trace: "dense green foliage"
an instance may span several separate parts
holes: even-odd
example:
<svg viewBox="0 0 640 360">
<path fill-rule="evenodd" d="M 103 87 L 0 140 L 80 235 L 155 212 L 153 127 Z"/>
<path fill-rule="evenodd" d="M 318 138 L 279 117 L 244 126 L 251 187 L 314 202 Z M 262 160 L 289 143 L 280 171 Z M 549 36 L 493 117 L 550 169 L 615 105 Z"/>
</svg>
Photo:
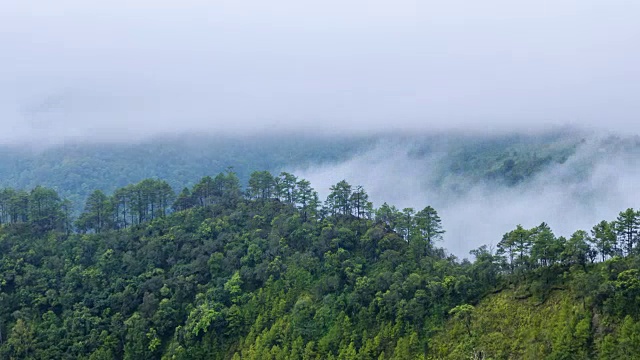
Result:
<svg viewBox="0 0 640 360">
<path fill-rule="evenodd" d="M 364 190 L 343 181 L 335 185 L 323 207 L 308 182 L 285 172 L 276 177 L 267 172 L 254 172 L 242 194 L 236 174 L 229 172 L 211 178 L 207 177 L 175 198 L 162 181 L 148 180 L 116 190 L 111 196 L 94 191 L 72 229 L 61 224 L 71 222 L 61 214 L 62 200 L 51 194 L 45 213 L 29 212 L 23 217 L 12 218 L 0 229 L 1 271 L 0 303 L 1 357 L 6 358 L 95 358 L 145 359 L 163 357 L 181 359 L 230 358 L 344 358 L 357 351 L 374 359 L 425 354 L 429 333 L 443 322 L 450 306 L 478 299 L 483 287 L 474 285 L 471 265 L 461 266 L 432 244 L 443 234 L 438 215 L 432 207 L 416 212 L 383 205 L 377 218 Z M 35 208 L 39 193 L 56 194 L 52 189 L 38 188 L 22 196 L 27 209 Z M 45 215 L 54 220 L 45 227 L 36 226 Z"/>
<path fill-rule="evenodd" d="M 244 190 L 236 173 L 229 171 L 205 178 L 176 194 L 165 181 L 149 179 L 119 188 L 109 195 L 97 190 L 90 195 L 80 216 L 73 219 L 64 200 L 52 189 L 37 187 L 30 192 L 4 189 L 0 203 L 0 359 L 361 359 L 496 358 L 633 358 L 640 355 L 636 339 L 640 336 L 640 259 L 637 255 L 640 236 L 640 212 L 628 208 L 616 220 L 599 222 L 591 231 L 578 231 L 570 238 L 556 237 L 546 223 L 529 230 L 520 226 L 504 235 L 495 254 L 484 246 L 472 252 L 476 261 L 459 261 L 436 245 L 446 232 L 435 208 L 401 209 L 385 204 L 374 210 L 364 189 L 342 181 L 334 185 L 323 204 L 309 182 L 287 173 L 252 172 Z"/>
</svg>

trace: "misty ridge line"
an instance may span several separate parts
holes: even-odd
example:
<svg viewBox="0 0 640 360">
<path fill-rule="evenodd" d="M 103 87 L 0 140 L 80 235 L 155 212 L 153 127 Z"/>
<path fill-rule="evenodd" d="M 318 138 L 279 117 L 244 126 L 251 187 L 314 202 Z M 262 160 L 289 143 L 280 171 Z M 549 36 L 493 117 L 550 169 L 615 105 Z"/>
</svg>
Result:
<svg viewBox="0 0 640 360">
<path fill-rule="evenodd" d="M 450 122 L 445 127 L 446 121 L 430 120 L 401 121 L 395 120 L 380 121 L 361 119 L 355 119 L 353 124 L 343 121 L 338 124 L 330 121 L 284 121 L 257 120 L 253 122 L 240 122 L 216 120 L 212 119 L 194 120 L 176 118 L 168 122 L 139 119 L 126 117 L 103 122 L 101 113 L 89 113 L 87 119 L 77 121 L 64 116 L 56 119 L 38 121 L 31 119 L 11 120 L 10 116 L 0 117 L 0 125 L 4 130 L 0 135 L 0 146 L 17 150 L 28 150 L 39 151 L 71 146 L 115 145 L 134 146 L 163 142 L 177 142 L 192 138 L 196 141 L 210 141 L 218 139 L 250 142 L 266 138 L 308 138 L 312 139 L 333 138 L 383 139 L 399 141 L 404 140 L 414 142 L 416 138 L 423 137 L 429 141 L 440 138 L 455 138 L 459 140 L 482 138 L 490 139 L 498 137 L 530 137 L 582 133 L 588 134 L 596 131 L 593 126 L 568 122 L 558 123 L 515 121 L 506 123 L 486 121 Z M 610 128 L 607 132 L 615 134 Z"/>
<path fill-rule="evenodd" d="M 303 135 L 291 132 L 276 136 L 245 134 L 240 137 L 211 135 L 207 134 L 159 137 L 142 142 L 132 141 L 120 143 L 70 143 L 40 150 L 27 156 L 24 171 L 37 164 L 47 166 L 37 171 L 46 176 L 35 183 L 14 177 L 4 178 L 4 185 L 14 186 L 17 181 L 27 187 L 49 181 L 55 173 L 65 169 L 58 166 L 62 163 L 99 159 L 96 169 L 72 167 L 68 171 L 83 173 L 64 173 L 64 179 L 81 176 L 78 181 L 86 181 L 105 172 L 119 156 L 129 159 L 131 154 L 138 154 L 135 178 L 120 176 L 110 181 L 111 186 L 92 186 L 110 192 L 114 184 L 126 185 L 146 178 L 173 179 L 171 184 L 178 191 L 198 177 L 224 170 L 239 161 L 255 160 L 239 170 L 241 177 L 246 179 L 251 171 L 268 169 L 275 173 L 285 170 L 310 180 L 324 201 L 330 187 L 343 179 L 354 185 L 363 185 L 377 207 L 384 201 L 399 208 L 410 207 L 420 209 L 429 204 L 437 209 L 447 230 L 445 246 L 458 256 L 466 256 L 469 250 L 484 244 L 496 244 L 503 234 L 519 223 L 532 228 L 545 220 L 560 234 L 567 235 L 578 229 L 588 228 L 603 219 L 612 219 L 622 208 L 638 206 L 634 188 L 638 179 L 636 155 L 640 146 L 637 137 L 595 133 L 567 128 L 552 132 L 533 133 L 511 132 L 506 135 L 485 136 L 471 132 L 436 132 L 417 134 L 402 133 L 361 136 L 345 134 L 339 137 L 319 135 Z M 487 177 L 492 171 L 504 168 L 510 157 L 535 165 L 536 172 L 528 173 L 521 180 L 515 176 L 513 184 L 499 177 Z M 71 193 L 73 202 L 81 204 L 87 195 L 78 193 L 76 188 L 66 188 L 65 198 Z M 170 163 L 153 154 L 162 154 L 172 148 Z M 8 151 L 4 167 L 11 170 L 12 152 Z M 65 182 L 45 185 L 61 188 Z M 25 152 L 23 148 L 8 147 L 14 151 Z M 206 148 L 206 144 L 216 144 L 215 148 Z M 130 161 L 119 166 L 132 166 Z M 330 149 L 329 154 L 317 155 Z M 80 156 L 85 149 L 92 150 Z"/>
</svg>

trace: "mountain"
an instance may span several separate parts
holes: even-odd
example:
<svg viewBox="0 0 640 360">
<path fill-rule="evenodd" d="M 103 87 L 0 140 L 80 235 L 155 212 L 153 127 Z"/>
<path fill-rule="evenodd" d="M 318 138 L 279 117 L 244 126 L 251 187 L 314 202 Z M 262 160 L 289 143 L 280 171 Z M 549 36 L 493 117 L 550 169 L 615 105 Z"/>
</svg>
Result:
<svg viewBox="0 0 640 360">
<path fill-rule="evenodd" d="M 287 173 L 275 176 L 263 170 L 251 173 L 244 190 L 233 171 L 203 179 L 170 202 L 161 196 L 167 188 L 161 180 L 147 180 L 123 187 L 110 194 L 92 193 L 79 217 L 72 216 L 55 190 L 38 186 L 29 193 L 5 188 L 14 197 L 0 204 L 0 357 L 10 359 L 385 359 L 635 358 L 639 356 L 640 314 L 637 304 L 640 294 L 639 211 L 626 209 L 615 219 L 595 224 L 591 231 L 577 231 L 569 238 L 555 235 L 546 222 L 529 229 L 519 225 L 505 234 L 494 250 L 485 245 L 473 251 L 474 261 L 459 260 L 437 244 L 448 233 L 434 207 L 399 210 L 386 203 L 374 209 L 365 190 L 342 181 L 332 186 L 323 206 L 308 181 Z"/>
</svg>

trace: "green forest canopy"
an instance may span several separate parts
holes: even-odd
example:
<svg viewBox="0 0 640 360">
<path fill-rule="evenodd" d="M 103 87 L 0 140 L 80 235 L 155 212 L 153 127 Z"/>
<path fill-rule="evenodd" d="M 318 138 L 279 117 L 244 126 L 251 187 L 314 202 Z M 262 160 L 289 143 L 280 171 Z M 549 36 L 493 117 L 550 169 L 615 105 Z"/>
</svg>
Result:
<svg viewBox="0 0 640 360">
<path fill-rule="evenodd" d="M 28 192 L 7 188 L 0 193 L 0 357 L 11 359 L 326 359 L 515 358 L 633 358 L 640 355 L 636 340 L 640 334 L 640 272 L 638 252 L 640 213 L 632 209 L 622 211 L 617 219 L 601 222 L 588 231 L 577 230 L 570 238 L 557 237 L 545 223 L 528 230 L 520 226 L 504 235 L 495 252 L 485 246 L 473 251 L 474 261 L 460 261 L 436 245 L 446 232 L 435 208 L 399 209 L 386 203 L 374 209 L 364 188 L 340 180 L 323 203 L 308 181 L 287 173 L 252 172 L 244 189 L 233 170 L 205 178 L 175 194 L 166 181 L 149 179 L 105 193 L 96 189 L 88 198 L 81 214 L 74 218 L 66 202 L 52 189 L 39 186 Z M 518 300 L 524 308 L 563 303 L 567 312 L 549 319 L 558 323 L 497 324 L 500 308 L 518 315 Z M 520 331 L 514 338 L 485 338 L 478 323 L 487 328 L 501 327 L 499 332 Z M 536 340 L 534 348 L 517 343 L 540 330 L 554 341 Z"/>
</svg>

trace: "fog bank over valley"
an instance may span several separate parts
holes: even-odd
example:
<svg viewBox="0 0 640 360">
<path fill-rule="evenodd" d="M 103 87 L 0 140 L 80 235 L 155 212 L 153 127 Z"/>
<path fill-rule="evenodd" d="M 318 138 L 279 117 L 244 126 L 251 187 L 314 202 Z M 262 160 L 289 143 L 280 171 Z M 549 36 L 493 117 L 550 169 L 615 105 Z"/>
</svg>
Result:
<svg viewBox="0 0 640 360">
<path fill-rule="evenodd" d="M 343 179 L 355 186 L 362 185 L 368 192 L 376 208 L 385 202 L 398 208 L 413 207 L 417 211 L 430 204 L 439 212 L 446 232 L 442 246 L 460 257 L 469 257 L 469 251 L 484 244 L 495 245 L 501 240 L 503 234 L 515 228 L 518 223 L 530 229 L 544 221 L 550 225 L 557 235 L 568 237 L 578 229 L 588 230 L 602 220 L 614 220 L 619 212 L 629 207 L 640 207 L 640 199 L 637 186 L 640 181 L 637 140 L 629 140 L 630 148 L 602 138 L 591 138 L 582 142 L 576 139 L 577 149 L 565 161 L 546 164 L 541 171 L 513 185 L 507 185 L 500 179 L 493 180 L 474 176 L 471 171 L 457 174 L 453 172 L 452 155 L 446 147 L 436 148 L 426 157 L 416 156 L 407 144 L 382 142 L 373 150 L 341 163 L 293 170 L 296 174 L 308 179 L 321 192 L 321 198 L 327 197 L 329 186 Z"/>
</svg>

